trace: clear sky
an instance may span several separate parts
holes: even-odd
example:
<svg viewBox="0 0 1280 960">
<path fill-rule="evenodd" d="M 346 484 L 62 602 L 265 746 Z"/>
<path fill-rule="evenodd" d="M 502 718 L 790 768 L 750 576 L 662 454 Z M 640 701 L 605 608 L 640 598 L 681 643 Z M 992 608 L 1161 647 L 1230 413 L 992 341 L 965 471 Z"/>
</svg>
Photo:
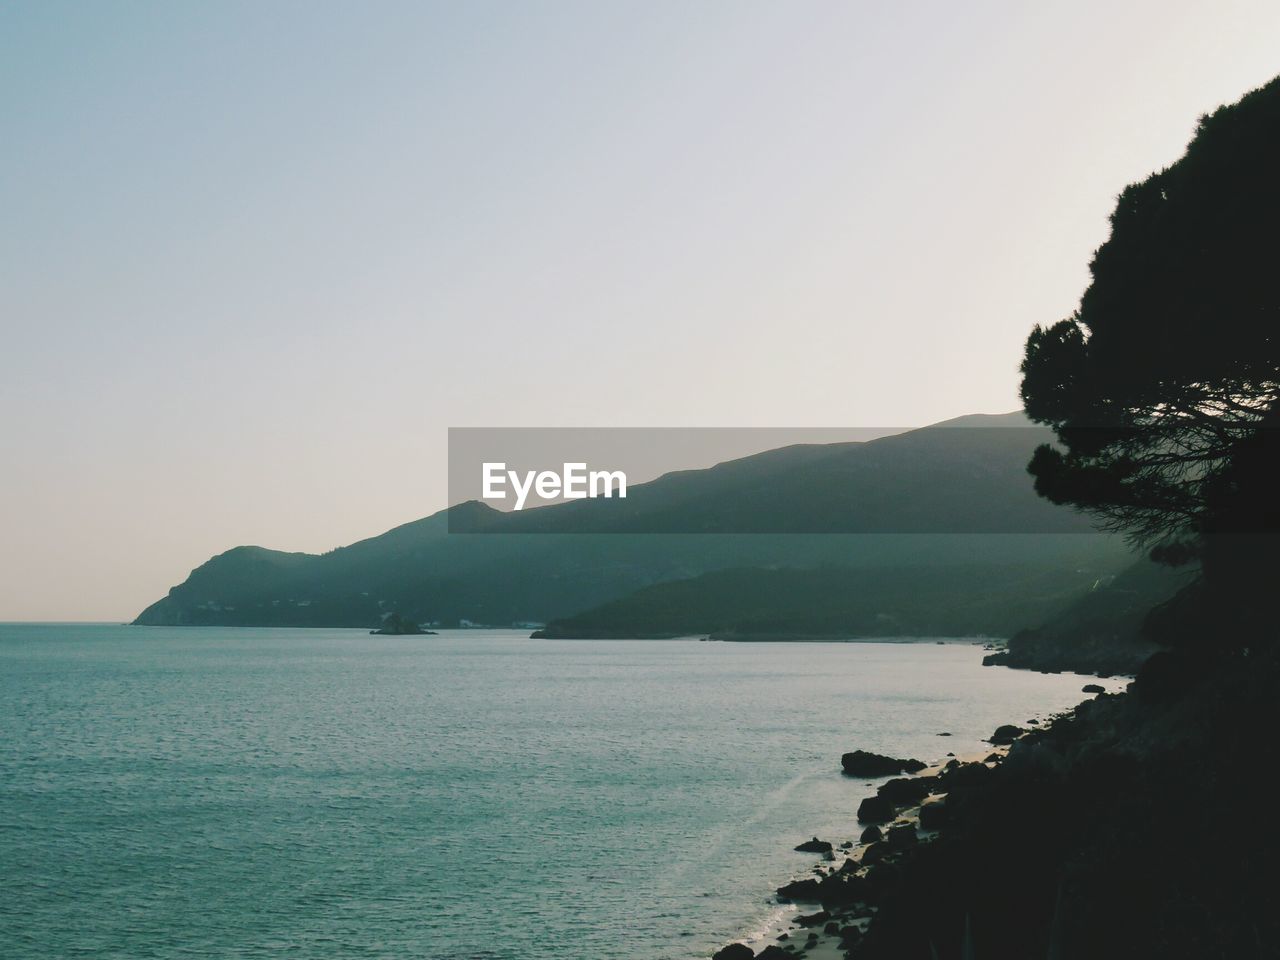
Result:
<svg viewBox="0 0 1280 960">
<path fill-rule="evenodd" d="M 130 618 L 211 555 L 241 542 L 312 552 L 361 538 L 444 507 L 446 427 L 497 425 L 874 426 L 1015 409 L 1021 345 L 1030 327 L 1073 310 L 1117 191 L 1178 157 L 1199 115 L 1280 73 L 1280 6 L 1270 0 L 1021 3 L 929 2 L 419 2 L 9 3 L 0 14 L 0 619 Z"/>
</svg>

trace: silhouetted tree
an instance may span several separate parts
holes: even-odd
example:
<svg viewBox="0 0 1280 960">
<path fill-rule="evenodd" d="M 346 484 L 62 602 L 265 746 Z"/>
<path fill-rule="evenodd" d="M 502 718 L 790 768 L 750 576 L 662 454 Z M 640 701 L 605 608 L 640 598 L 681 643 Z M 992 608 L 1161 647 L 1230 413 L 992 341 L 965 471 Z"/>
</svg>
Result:
<svg viewBox="0 0 1280 960">
<path fill-rule="evenodd" d="M 1122 191 L 1111 219 L 1112 233 L 1090 263 L 1092 280 L 1074 316 L 1030 334 L 1023 363 L 1022 397 L 1029 416 L 1054 428 L 1062 446 L 1039 448 L 1029 466 L 1039 493 L 1052 500 L 1096 511 L 1110 529 L 1124 530 L 1167 562 L 1184 562 L 1205 551 L 1206 534 L 1275 529 L 1276 445 L 1262 438 L 1277 424 L 1280 389 L 1280 78 L 1202 119 L 1184 156 L 1176 164 Z"/>
</svg>

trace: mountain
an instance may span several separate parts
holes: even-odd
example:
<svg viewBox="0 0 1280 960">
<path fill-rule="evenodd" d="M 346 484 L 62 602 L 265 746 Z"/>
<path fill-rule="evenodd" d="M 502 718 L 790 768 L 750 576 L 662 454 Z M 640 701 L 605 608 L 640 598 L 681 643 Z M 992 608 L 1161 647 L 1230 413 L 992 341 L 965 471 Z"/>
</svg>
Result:
<svg viewBox="0 0 1280 960">
<path fill-rule="evenodd" d="M 505 514 L 474 500 L 323 555 L 288 553 L 247 545 L 214 556 L 137 617 L 139 624 L 327 626 L 373 627 L 390 610 L 419 622 L 508 624 L 563 619 L 655 584 L 692 579 L 711 571 L 750 568 L 879 570 L 876 582 L 906 591 L 949 566 L 1006 578 L 1015 568 L 1068 571 L 1085 562 L 1093 576 L 1114 572 L 1125 551 L 1114 539 L 1092 534 L 1086 518 L 1036 497 L 1024 469 L 1031 451 L 1051 435 L 1017 415 L 970 417 L 863 443 L 790 446 L 696 470 L 675 472 L 629 489 L 626 500 L 582 500 Z"/>
</svg>

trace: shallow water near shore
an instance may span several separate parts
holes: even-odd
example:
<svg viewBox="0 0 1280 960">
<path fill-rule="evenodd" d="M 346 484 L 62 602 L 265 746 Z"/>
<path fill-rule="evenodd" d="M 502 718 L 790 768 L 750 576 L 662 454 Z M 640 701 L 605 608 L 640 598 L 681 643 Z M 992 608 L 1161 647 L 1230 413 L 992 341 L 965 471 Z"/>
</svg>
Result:
<svg viewBox="0 0 1280 960">
<path fill-rule="evenodd" d="M 813 834 L 837 841 L 858 836 L 853 812 L 872 788 L 839 774 L 839 754 L 857 748 L 927 760 L 979 751 L 994 727 L 1067 708 L 1083 699 L 1081 677 L 984 668 L 975 643 L 726 644 L 691 641 L 534 641 L 514 631 L 458 631 L 435 637 L 381 637 L 354 630 L 180 629 L 85 625 L 0 625 L 0 955 L 30 958 L 378 957 L 477 960 L 687 960 L 778 921 L 769 891 L 816 861 L 790 848 Z"/>
</svg>

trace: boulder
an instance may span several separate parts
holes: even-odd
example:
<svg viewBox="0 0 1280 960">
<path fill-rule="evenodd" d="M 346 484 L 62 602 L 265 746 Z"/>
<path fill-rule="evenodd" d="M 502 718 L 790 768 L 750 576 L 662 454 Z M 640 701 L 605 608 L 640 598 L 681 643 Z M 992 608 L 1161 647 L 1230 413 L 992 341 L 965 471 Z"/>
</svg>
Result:
<svg viewBox="0 0 1280 960">
<path fill-rule="evenodd" d="M 712 960 L 754 960 L 755 956 L 754 952 L 744 944 L 740 943 L 732 943 L 713 954 Z"/>
<path fill-rule="evenodd" d="M 896 812 L 894 804 L 884 797 L 877 796 L 864 799 L 857 810 L 857 821 L 864 823 L 883 823 L 894 819 Z"/>
<path fill-rule="evenodd" d="M 866 880 L 868 899 L 874 902 L 881 900 L 895 889 L 901 881 L 901 872 L 898 867 L 891 863 L 884 862 L 875 865 L 868 872 Z"/>
<path fill-rule="evenodd" d="M 1089 683 L 1082 687 L 1082 692 L 1089 694 L 1102 694 L 1106 692 L 1104 687 L 1098 684 Z"/>
<path fill-rule="evenodd" d="M 892 849 L 902 849 L 916 844 L 918 840 L 916 829 L 912 824 L 903 824 L 889 828 L 886 842 Z"/>
<path fill-rule="evenodd" d="M 788 901 L 801 902 L 819 902 L 820 881 L 813 879 L 804 879 L 791 882 L 777 889 L 776 893 L 779 899 Z"/>
<path fill-rule="evenodd" d="M 1007 745 L 1012 743 L 1024 734 L 1026 731 L 1015 725 L 1007 724 L 998 727 L 989 740 L 992 744 L 999 745 Z"/>
<path fill-rule="evenodd" d="M 930 777 L 913 777 L 892 779 L 882 784 L 878 791 L 878 795 L 898 807 L 908 806 L 920 803 L 937 785 L 939 779 L 935 776 Z"/>
<path fill-rule="evenodd" d="M 840 936 L 841 946 L 847 949 L 856 944 L 861 938 L 863 934 L 861 928 L 855 925 L 848 925 L 840 929 Z"/>
<path fill-rule="evenodd" d="M 864 850 L 861 860 L 862 865 L 868 866 L 881 861 L 891 852 L 887 842 L 881 841 L 870 845 Z"/>
<path fill-rule="evenodd" d="M 792 960 L 792 956 L 774 943 L 765 947 L 757 956 L 756 960 Z"/>
<path fill-rule="evenodd" d="M 994 771 L 983 762 L 962 764 L 945 772 L 940 778 L 942 791 L 950 793 L 971 788 L 987 782 Z"/>
<path fill-rule="evenodd" d="M 819 901 L 824 907 L 837 906 L 845 906 L 866 901 L 866 879 L 854 873 L 846 872 L 838 872 L 822 880 L 817 896 Z"/>
<path fill-rule="evenodd" d="M 885 776 L 892 776 L 904 773 L 910 774 L 918 772 L 927 766 L 920 761 L 913 759 L 898 759 L 859 750 L 842 755 L 841 762 L 843 772 L 848 776 L 874 778 Z"/>
<path fill-rule="evenodd" d="M 864 844 L 870 844 L 880 841 L 883 837 L 880 827 L 873 824 L 865 829 L 860 836 L 860 842 Z"/>
<path fill-rule="evenodd" d="M 937 800 L 933 802 L 924 804 L 920 810 L 919 822 L 922 829 L 932 830 L 940 829 L 946 825 L 949 812 L 945 800 Z"/>
<path fill-rule="evenodd" d="M 833 846 L 830 842 L 819 840 L 816 836 L 809 841 L 805 841 L 794 848 L 797 851 L 811 853 L 829 853 L 833 851 Z"/>
<path fill-rule="evenodd" d="M 820 926 L 826 923 L 830 920 L 830 914 L 824 910 L 813 914 L 800 916 L 797 917 L 794 922 L 801 927 L 813 927 Z"/>
</svg>

